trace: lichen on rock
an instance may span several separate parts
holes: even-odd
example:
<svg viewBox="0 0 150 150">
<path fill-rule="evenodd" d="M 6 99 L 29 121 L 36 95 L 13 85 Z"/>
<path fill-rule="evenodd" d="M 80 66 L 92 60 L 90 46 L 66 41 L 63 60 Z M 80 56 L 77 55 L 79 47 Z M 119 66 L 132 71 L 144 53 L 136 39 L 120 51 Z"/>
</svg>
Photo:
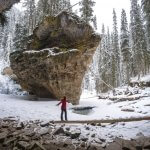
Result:
<svg viewBox="0 0 150 150">
<path fill-rule="evenodd" d="M 30 42 L 27 47 L 27 50 L 23 51 L 18 51 L 11 53 L 10 58 L 11 63 L 11 67 L 18 78 L 19 83 L 24 89 L 41 97 L 49 97 L 58 99 L 65 95 L 68 99 L 68 100 L 74 104 L 78 104 L 80 98 L 81 92 L 81 86 L 83 78 L 88 67 L 92 59 L 92 57 L 100 41 L 100 36 L 95 33 L 90 25 L 87 24 L 82 21 L 75 15 L 71 15 L 66 12 L 63 12 L 58 15 L 54 17 L 46 17 L 39 25 L 34 31 L 32 36 L 30 38 Z"/>
</svg>

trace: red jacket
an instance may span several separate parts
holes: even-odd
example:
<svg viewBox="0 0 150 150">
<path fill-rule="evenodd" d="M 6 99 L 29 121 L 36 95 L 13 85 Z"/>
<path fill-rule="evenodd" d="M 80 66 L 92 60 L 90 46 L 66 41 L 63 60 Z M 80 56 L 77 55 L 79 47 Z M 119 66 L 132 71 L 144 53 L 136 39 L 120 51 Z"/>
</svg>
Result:
<svg viewBox="0 0 150 150">
<path fill-rule="evenodd" d="M 60 103 L 61 105 L 61 109 L 65 110 L 66 109 L 67 101 L 66 99 L 61 99 L 61 102 L 57 104 L 59 105 Z"/>
</svg>

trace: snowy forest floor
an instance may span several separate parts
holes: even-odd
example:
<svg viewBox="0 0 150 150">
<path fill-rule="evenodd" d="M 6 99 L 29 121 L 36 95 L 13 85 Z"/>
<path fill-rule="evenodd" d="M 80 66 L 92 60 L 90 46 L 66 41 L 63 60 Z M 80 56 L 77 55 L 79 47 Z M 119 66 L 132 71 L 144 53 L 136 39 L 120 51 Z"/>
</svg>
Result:
<svg viewBox="0 0 150 150">
<path fill-rule="evenodd" d="M 73 131 L 80 130 L 82 136 L 90 138 L 90 135 L 94 134 L 98 137 L 105 138 L 108 142 L 117 137 L 120 137 L 126 139 L 136 138 L 138 134 L 150 137 L 150 120 L 148 120 L 150 117 L 150 88 L 144 89 L 139 89 L 137 94 L 132 95 L 132 97 L 140 96 L 140 99 L 133 99 L 129 101 L 120 101 L 120 98 L 129 96 L 125 95 L 118 95 L 119 100 L 113 101 L 106 99 L 100 99 L 89 92 L 85 92 L 81 97 L 80 104 L 75 106 L 69 103 L 68 106 L 68 119 L 70 124 L 66 124 L 65 127 L 69 127 Z M 58 101 L 46 99 L 39 99 L 35 101 L 32 97 L 24 96 L 0 95 L 0 118 L 14 117 L 20 121 L 35 121 L 46 122 L 50 122 L 55 121 L 60 127 L 60 107 L 56 106 Z M 94 108 L 85 114 L 74 112 L 73 108 L 89 107 L 89 106 Z M 97 122 L 97 120 L 102 121 L 106 120 L 111 122 Z M 133 118 L 138 118 L 142 120 L 136 120 Z M 124 122 L 129 119 L 130 122 Z M 148 118 L 144 120 L 140 118 Z M 110 97 L 113 96 L 109 93 Z M 119 89 L 119 92 L 123 90 Z M 130 89 L 133 91 L 136 89 Z M 82 124 L 86 122 L 88 124 Z M 94 124 L 94 119 L 96 121 Z"/>
</svg>

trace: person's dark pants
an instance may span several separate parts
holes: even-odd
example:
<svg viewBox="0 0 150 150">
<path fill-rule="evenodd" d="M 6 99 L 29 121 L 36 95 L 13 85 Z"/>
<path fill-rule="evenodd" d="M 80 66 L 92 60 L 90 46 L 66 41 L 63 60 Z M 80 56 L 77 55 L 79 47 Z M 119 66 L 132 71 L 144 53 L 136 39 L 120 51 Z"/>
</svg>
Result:
<svg viewBox="0 0 150 150">
<path fill-rule="evenodd" d="M 61 109 L 61 121 L 63 121 L 63 113 L 65 113 L 65 119 L 67 122 L 67 110 L 65 109 Z"/>
</svg>

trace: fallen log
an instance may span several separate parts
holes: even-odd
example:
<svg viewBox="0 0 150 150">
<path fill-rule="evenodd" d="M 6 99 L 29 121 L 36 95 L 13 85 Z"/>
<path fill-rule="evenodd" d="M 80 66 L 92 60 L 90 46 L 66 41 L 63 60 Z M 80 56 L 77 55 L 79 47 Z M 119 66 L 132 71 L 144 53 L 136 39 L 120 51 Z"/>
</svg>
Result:
<svg viewBox="0 0 150 150">
<path fill-rule="evenodd" d="M 126 122 L 141 121 L 146 120 L 150 120 L 150 116 L 146 116 L 144 117 L 138 117 L 124 118 L 113 119 L 109 119 L 105 120 L 107 119 L 97 120 L 77 120 L 63 121 L 50 121 L 50 123 L 58 124 L 62 123 L 65 124 L 63 123 L 68 124 L 84 124 L 99 123 L 111 123 Z"/>
</svg>

